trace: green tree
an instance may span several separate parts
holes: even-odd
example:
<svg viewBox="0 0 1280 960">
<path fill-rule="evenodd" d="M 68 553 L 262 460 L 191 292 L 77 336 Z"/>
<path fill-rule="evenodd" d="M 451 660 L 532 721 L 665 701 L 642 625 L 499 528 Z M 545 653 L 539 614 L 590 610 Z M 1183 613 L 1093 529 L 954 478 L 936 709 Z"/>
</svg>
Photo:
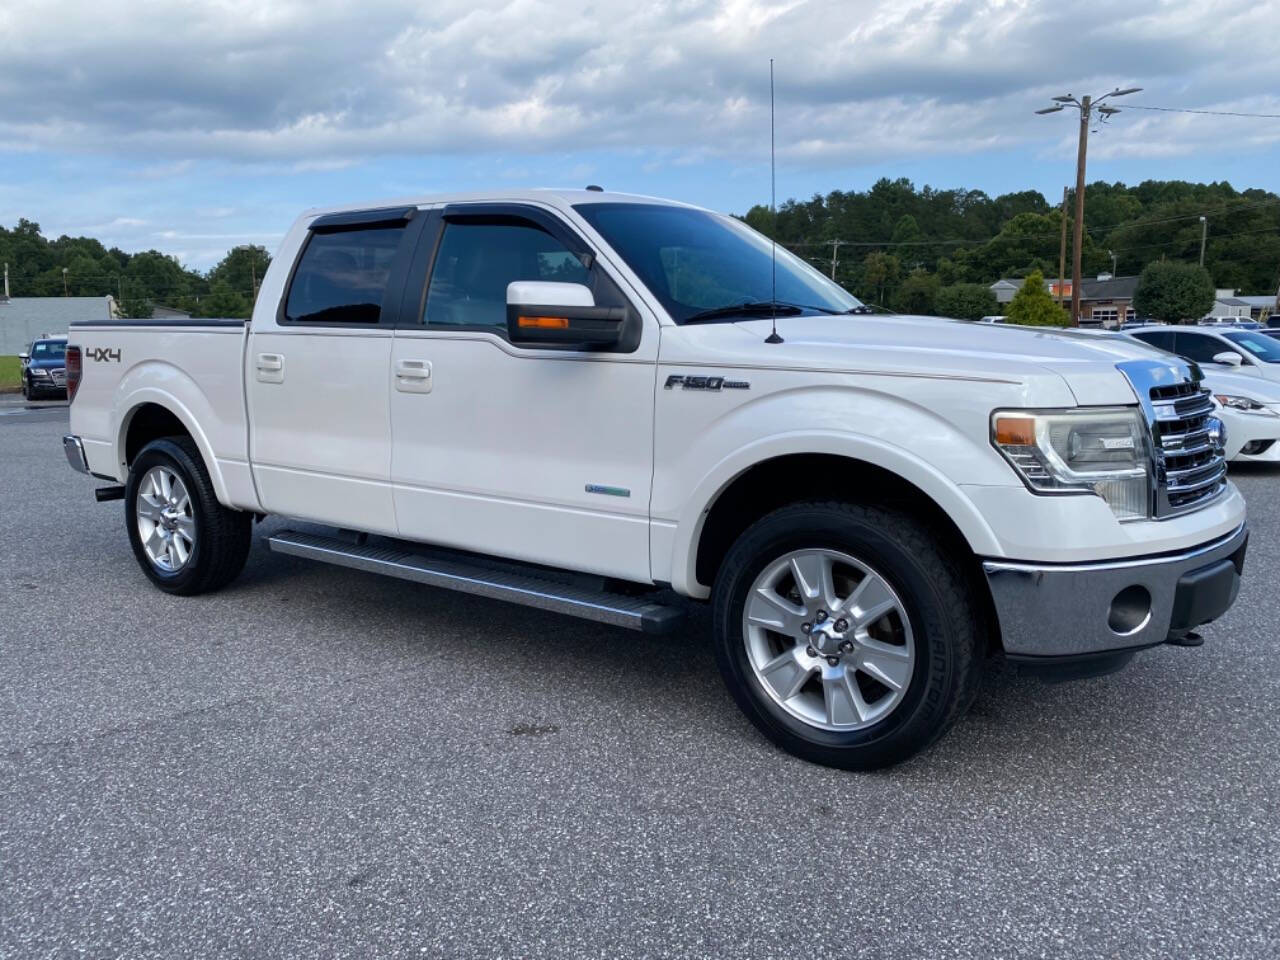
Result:
<svg viewBox="0 0 1280 960">
<path fill-rule="evenodd" d="M 863 263 L 862 290 L 878 304 L 883 305 L 887 290 L 891 290 L 897 284 L 901 268 L 900 261 L 896 256 L 876 250 L 865 257 Z"/>
<path fill-rule="evenodd" d="M 1148 265 L 1142 272 L 1134 295 L 1133 306 L 1137 315 L 1153 317 L 1167 323 L 1174 323 L 1203 316 L 1213 307 L 1215 291 L 1209 272 L 1199 265 L 1173 262 L 1156 262 Z"/>
<path fill-rule="evenodd" d="M 220 284 L 226 284 L 230 289 L 244 297 L 252 305 L 271 258 L 265 247 L 258 245 L 244 245 L 233 248 L 209 273 L 207 278 L 211 288 L 215 288 Z"/>
<path fill-rule="evenodd" d="M 935 308 L 939 315 L 958 319 L 975 320 L 998 313 L 999 307 L 996 296 L 988 287 L 981 284 L 959 283 L 954 285 L 941 287 L 935 298 Z"/>
<path fill-rule="evenodd" d="M 935 313 L 935 301 L 940 285 L 937 276 L 917 267 L 905 278 L 894 297 L 894 308 L 897 312 L 906 314 L 931 315 Z"/>
<path fill-rule="evenodd" d="M 1054 301 L 1045 284 L 1042 273 L 1036 269 L 1028 276 L 1005 310 L 1005 315 L 1010 323 L 1035 326 L 1065 326 L 1069 324 L 1068 314 Z"/>
<path fill-rule="evenodd" d="M 195 310 L 195 315 L 201 317 L 246 318 L 250 315 L 252 308 L 251 300 L 239 291 L 232 288 L 230 284 L 224 281 L 212 283 L 210 294 L 200 298 Z"/>
</svg>

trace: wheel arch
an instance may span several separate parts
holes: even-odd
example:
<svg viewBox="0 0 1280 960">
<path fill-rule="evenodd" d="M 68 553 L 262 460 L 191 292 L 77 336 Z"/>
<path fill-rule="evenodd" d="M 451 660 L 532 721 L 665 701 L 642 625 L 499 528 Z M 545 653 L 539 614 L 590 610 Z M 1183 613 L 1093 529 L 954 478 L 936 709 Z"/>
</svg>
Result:
<svg viewBox="0 0 1280 960">
<path fill-rule="evenodd" d="M 147 443 L 165 436 L 185 435 L 194 442 L 220 502 L 227 503 L 226 485 L 217 459 L 213 454 L 208 438 L 189 409 L 171 395 L 156 390 L 142 389 L 130 396 L 128 405 L 120 418 L 116 442 L 117 457 L 121 476 L 127 476 L 132 461 Z"/>
<path fill-rule="evenodd" d="M 764 440 L 723 459 L 697 486 L 676 526 L 671 563 L 671 583 L 679 591 L 700 599 L 709 596 L 714 574 L 733 540 L 758 518 L 785 503 L 814 498 L 871 500 L 899 504 L 931 518 L 950 539 L 972 556 L 999 556 L 1003 552 L 991 527 L 964 492 L 933 467 L 909 452 L 868 438 L 827 435 L 818 438 L 805 436 Z"/>
</svg>

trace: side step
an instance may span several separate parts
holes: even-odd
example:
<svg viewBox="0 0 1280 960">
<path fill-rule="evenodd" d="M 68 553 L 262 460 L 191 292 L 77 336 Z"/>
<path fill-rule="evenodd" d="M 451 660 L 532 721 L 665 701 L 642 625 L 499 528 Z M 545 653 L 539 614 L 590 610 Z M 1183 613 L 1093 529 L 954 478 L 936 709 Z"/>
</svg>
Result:
<svg viewBox="0 0 1280 960">
<path fill-rule="evenodd" d="M 457 591 L 525 605 L 652 634 L 664 634 L 673 631 L 683 619 L 683 610 L 644 598 L 593 590 L 532 575 L 488 568 L 461 558 L 443 558 L 419 554 L 394 546 L 370 543 L 356 544 L 338 538 L 285 529 L 267 539 L 273 551 Z"/>
</svg>

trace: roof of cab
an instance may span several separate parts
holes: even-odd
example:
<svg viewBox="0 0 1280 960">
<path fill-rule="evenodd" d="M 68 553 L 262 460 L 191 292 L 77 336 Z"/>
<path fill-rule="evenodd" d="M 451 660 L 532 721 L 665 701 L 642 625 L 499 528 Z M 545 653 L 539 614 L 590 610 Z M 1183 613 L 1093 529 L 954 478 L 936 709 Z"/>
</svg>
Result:
<svg viewBox="0 0 1280 960">
<path fill-rule="evenodd" d="M 310 208 L 302 213 L 304 217 L 374 209 L 470 202 L 535 202 L 561 207 L 585 203 L 644 203 L 704 209 L 695 205 L 663 198 L 619 192 L 588 190 L 584 188 L 534 188 L 530 189 L 502 189 L 421 195 L 369 202 Z"/>
</svg>

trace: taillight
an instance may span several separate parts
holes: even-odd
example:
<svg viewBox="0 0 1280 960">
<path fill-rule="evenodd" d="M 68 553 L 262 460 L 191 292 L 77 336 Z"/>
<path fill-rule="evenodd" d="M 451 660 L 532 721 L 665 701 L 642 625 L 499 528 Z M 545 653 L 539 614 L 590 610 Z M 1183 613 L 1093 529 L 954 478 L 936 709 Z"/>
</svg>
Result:
<svg viewBox="0 0 1280 960">
<path fill-rule="evenodd" d="M 82 354 L 80 346 L 67 346 L 65 354 L 66 386 L 67 390 L 68 402 L 73 401 L 81 381 L 82 373 Z"/>
</svg>

